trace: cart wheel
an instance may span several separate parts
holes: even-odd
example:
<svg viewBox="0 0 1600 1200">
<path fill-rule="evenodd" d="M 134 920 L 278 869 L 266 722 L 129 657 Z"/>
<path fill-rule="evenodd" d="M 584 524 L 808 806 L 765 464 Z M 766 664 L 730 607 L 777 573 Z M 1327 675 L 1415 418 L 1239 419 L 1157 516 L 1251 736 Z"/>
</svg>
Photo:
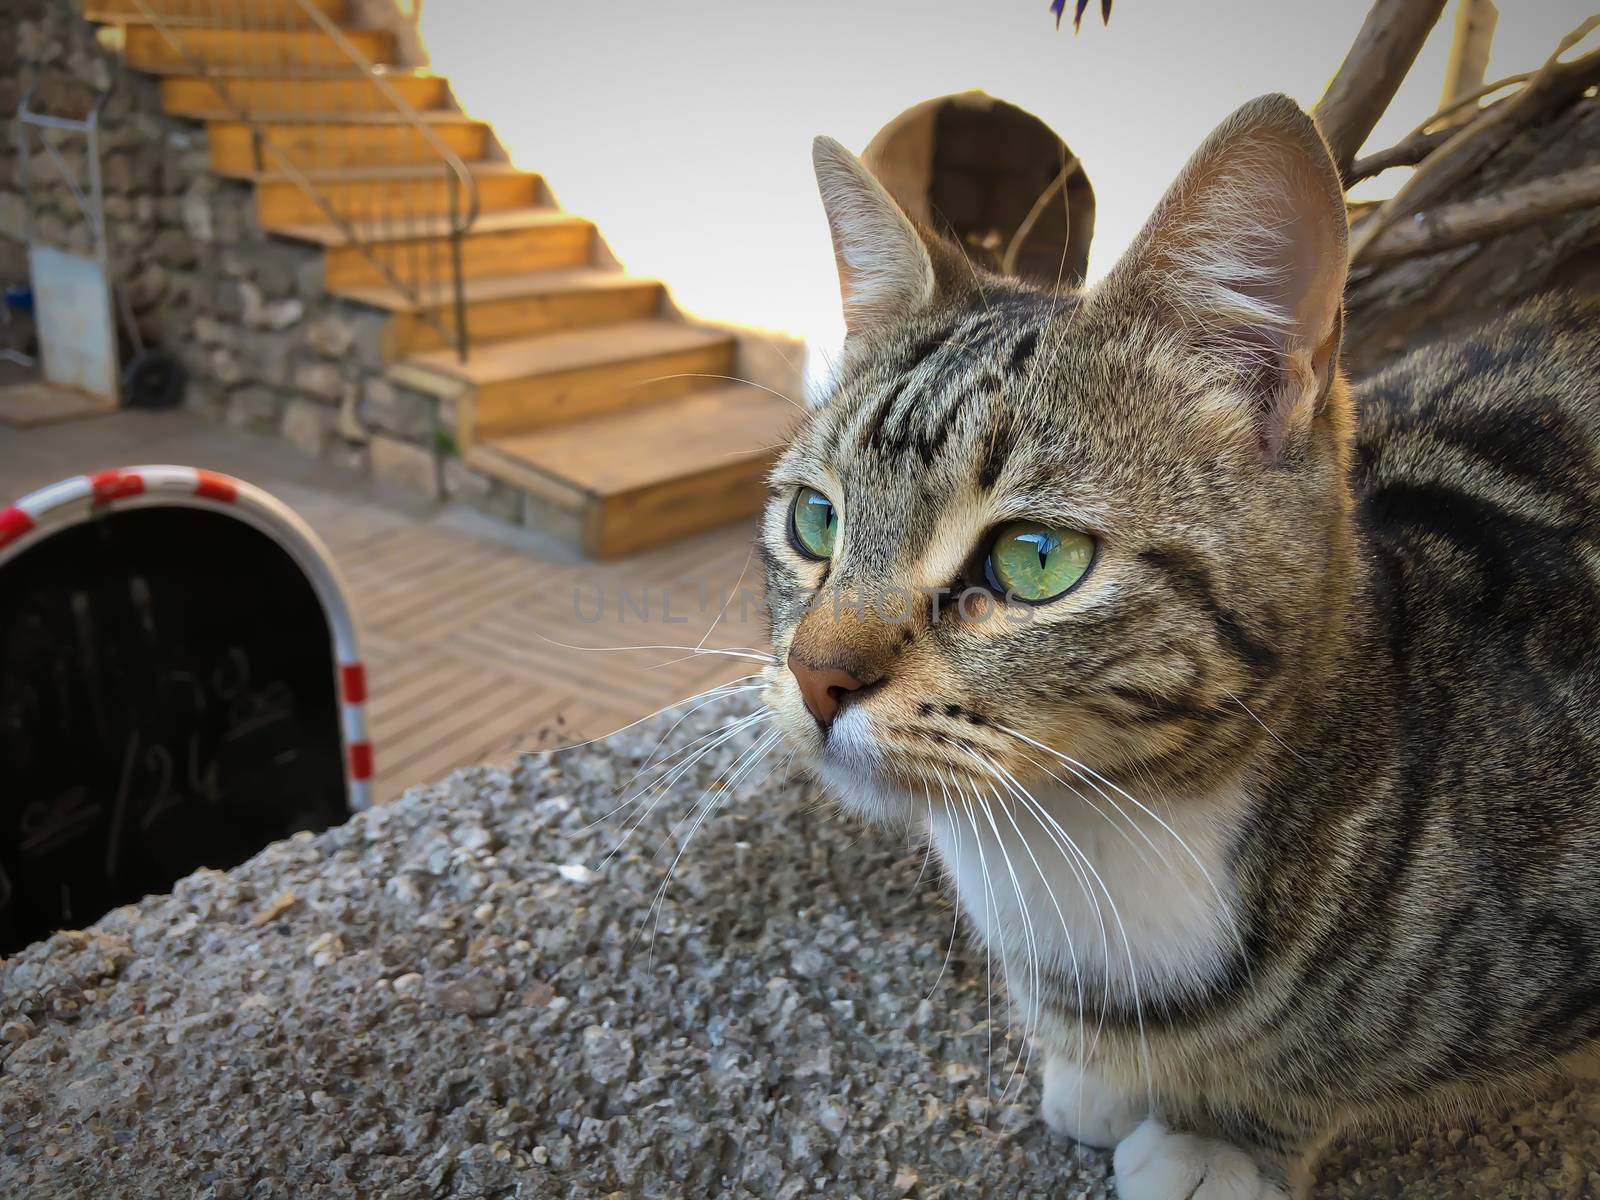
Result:
<svg viewBox="0 0 1600 1200">
<path fill-rule="evenodd" d="M 186 374 L 182 365 L 173 355 L 164 351 L 151 349 L 136 355 L 124 369 L 122 384 L 124 403 L 127 407 L 153 409 L 174 407 L 181 401 L 186 380 Z"/>
</svg>

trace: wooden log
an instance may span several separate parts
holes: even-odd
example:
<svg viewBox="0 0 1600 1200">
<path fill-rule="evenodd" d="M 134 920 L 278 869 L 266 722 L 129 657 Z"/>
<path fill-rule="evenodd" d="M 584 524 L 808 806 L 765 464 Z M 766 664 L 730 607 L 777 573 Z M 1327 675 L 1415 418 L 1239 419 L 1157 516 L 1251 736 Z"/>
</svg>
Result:
<svg viewBox="0 0 1600 1200">
<path fill-rule="evenodd" d="M 1586 208 L 1600 207 L 1600 164 L 1515 186 L 1494 194 L 1438 207 L 1417 217 L 1413 222 L 1391 227 L 1370 245 L 1362 261 L 1371 265 L 1417 256 L 1495 237 L 1547 219 Z"/>
<path fill-rule="evenodd" d="M 1485 163 L 1521 129 L 1537 124 L 1571 103 L 1600 78 L 1600 49 L 1563 63 L 1559 56 L 1582 40 L 1600 23 L 1600 16 L 1588 18 L 1562 40 L 1554 54 L 1532 75 L 1525 87 L 1506 102 L 1492 106 L 1426 158 L 1396 194 L 1351 238 L 1351 261 L 1359 264 L 1371 244 L 1391 225 L 1437 202 L 1448 190 L 1464 180 Z"/>
<path fill-rule="evenodd" d="M 1346 294 L 1345 364 L 1358 379 L 1416 346 L 1458 330 L 1470 328 L 1541 292 L 1559 288 L 1600 297 L 1600 208 L 1579 208 L 1517 228 L 1506 227 L 1489 239 L 1354 266 Z M 1600 100 L 1582 98 L 1543 121 L 1520 129 L 1482 167 L 1451 188 L 1428 212 L 1504 193 L 1533 182 L 1600 165 Z M 1356 229 L 1369 218 L 1358 215 Z"/>
<path fill-rule="evenodd" d="M 1346 175 L 1357 153 L 1388 106 L 1444 8 L 1446 0 L 1375 0 L 1349 53 L 1313 112 L 1326 138 L 1342 176 Z"/>
</svg>

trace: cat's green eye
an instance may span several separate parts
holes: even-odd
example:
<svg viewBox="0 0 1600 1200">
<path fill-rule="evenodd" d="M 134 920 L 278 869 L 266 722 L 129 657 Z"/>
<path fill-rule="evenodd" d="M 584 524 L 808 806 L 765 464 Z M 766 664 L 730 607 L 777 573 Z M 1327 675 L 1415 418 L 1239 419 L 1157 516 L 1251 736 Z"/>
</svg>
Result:
<svg viewBox="0 0 1600 1200">
<path fill-rule="evenodd" d="M 794 498 L 790 513 L 790 535 L 797 548 L 808 557 L 820 560 L 828 559 L 833 555 L 838 526 L 838 510 L 831 501 L 813 488 L 801 487 Z"/>
<path fill-rule="evenodd" d="M 1012 598 L 1031 603 L 1042 603 L 1059 597 L 1072 589 L 1086 574 L 1093 560 L 1095 544 L 1092 538 L 1080 532 L 1029 521 L 1017 521 L 1004 526 L 993 540 L 984 568 L 987 581 L 994 590 Z"/>
</svg>

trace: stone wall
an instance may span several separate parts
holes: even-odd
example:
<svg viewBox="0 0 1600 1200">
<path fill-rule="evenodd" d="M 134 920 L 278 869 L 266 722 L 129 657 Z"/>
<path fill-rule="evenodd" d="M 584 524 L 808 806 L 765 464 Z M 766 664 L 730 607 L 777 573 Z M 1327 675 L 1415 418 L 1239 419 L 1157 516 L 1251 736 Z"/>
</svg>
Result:
<svg viewBox="0 0 1600 1200">
<path fill-rule="evenodd" d="M 390 364 L 387 315 L 329 297 L 324 288 L 321 249 L 267 236 L 257 223 L 251 186 L 211 174 L 204 125 L 163 114 L 158 79 L 125 68 L 119 56 L 79 14 L 79 0 L 8 0 L 15 36 L 0 46 L 0 283 L 26 280 L 24 203 L 14 113 L 25 90 L 38 84 L 37 109 L 77 116 L 102 92 L 102 158 L 114 272 L 123 281 L 145 338 L 179 356 L 190 374 L 185 402 L 191 409 L 240 428 L 282 437 L 307 453 L 323 456 L 425 496 L 456 500 L 507 521 L 575 538 L 572 513 L 470 468 L 457 454 L 454 436 L 460 385 L 413 368 Z M 66 189 L 46 159 L 37 155 L 32 167 L 37 235 L 51 244 L 86 252 L 89 238 Z M 759 384 L 798 394 L 802 346 L 786 339 L 730 329 L 741 341 L 739 373 Z M 361 22 L 396 29 L 406 0 L 360 0 Z M 0 345 L 15 341 L 19 330 L 0 328 Z M 414 44 L 401 55 L 409 62 L 421 54 Z M 81 144 L 66 154 L 81 167 Z"/>
<path fill-rule="evenodd" d="M 0 40 L 0 274 L 7 284 L 26 279 L 24 204 L 15 110 L 26 89 L 38 85 L 37 108 L 79 116 L 97 93 L 109 93 L 102 109 L 102 160 L 113 263 L 146 338 L 180 356 L 189 372 L 187 406 L 237 427 L 282 436 L 303 450 L 382 474 L 437 497 L 451 445 L 448 408 L 437 397 L 395 386 L 385 379 L 384 317 L 330 298 L 323 288 L 321 250 L 269 237 L 258 227 L 250 186 L 211 174 L 204 125 L 164 115 L 156 79 L 127 69 L 80 16 L 76 0 L 13 0 L 15 38 Z M 86 251 L 89 238 L 64 185 L 43 156 L 35 153 L 33 169 L 37 237 L 65 248 Z M 81 144 L 66 152 L 67 161 L 82 166 Z"/>
<path fill-rule="evenodd" d="M 24 183 L 20 139 L 22 126 L 13 118 L 24 93 L 36 87 L 34 108 L 73 117 L 83 117 L 97 94 L 108 94 L 101 112 L 101 154 L 109 241 L 142 331 L 155 340 L 172 342 L 192 320 L 199 266 L 196 243 L 187 226 L 188 182 L 205 168 L 205 141 L 194 130 L 163 119 L 154 82 L 121 72 L 116 58 L 97 44 L 93 28 L 79 19 L 67 0 L 13 0 L 15 21 L 0 42 L 0 275 L 7 284 L 26 280 Z M 85 254 L 90 248 L 89 230 L 34 131 L 29 173 L 36 205 L 35 236 L 46 243 Z M 86 163 L 82 138 L 61 139 L 62 158 L 81 181 Z"/>
</svg>

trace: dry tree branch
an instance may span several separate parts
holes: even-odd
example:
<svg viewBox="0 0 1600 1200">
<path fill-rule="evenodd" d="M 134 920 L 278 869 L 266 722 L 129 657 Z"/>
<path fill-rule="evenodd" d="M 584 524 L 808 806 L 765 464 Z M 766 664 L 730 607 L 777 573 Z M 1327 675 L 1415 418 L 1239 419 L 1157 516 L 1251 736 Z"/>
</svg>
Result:
<svg viewBox="0 0 1600 1200">
<path fill-rule="evenodd" d="M 1524 88 L 1504 103 L 1494 105 L 1454 133 L 1444 144 L 1422 161 L 1409 180 L 1364 223 L 1351 240 L 1351 263 L 1361 263 L 1368 248 L 1394 223 L 1422 209 L 1483 164 L 1508 141 L 1518 129 L 1538 121 L 1573 100 L 1600 77 L 1600 49 L 1564 64 L 1559 57 L 1582 40 L 1600 24 L 1600 16 L 1590 17 L 1562 39 L 1555 52 L 1531 77 Z"/>
<path fill-rule="evenodd" d="M 1064 161 L 1061 169 L 1035 201 L 1013 235 L 1003 255 L 1001 269 L 1003 274 L 1013 276 L 1020 251 L 1057 191 L 1066 187 L 1070 175 L 1078 168 L 1079 163 L 1076 155 L 1069 155 Z M 1071 230 L 1070 196 L 1063 196 L 1067 212 L 1067 237 L 1070 244 Z"/>
<path fill-rule="evenodd" d="M 1600 165 L 1592 165 L 1574 171 L 1537 180 L 1474 199 L 1438 207 L 1417 217 L 1414 222 L 1390 227 L 1367 245 L 1361 264 L 1366 266 L 1427 254 L 1504 234 L 1555 216 L 1600 205 Z"/>
<path fill-rule="evenodd" d="M 1420 162 L 1459 131 L 1459 126 L 1436 129 L 1435 125 L 1496 92 L 1527 81 L 1533 73 L 1523 72 L 1483 85 L 1445 105 L 1392 146 L 1357 159 L 1352 164 L 1344 180 L 1347 187 L 1396 166 L 1413 166 Z M 1504 97 L 1490 105 L 1490 109 L 1506 102 L 1513 97 Z"/>
<path fill-rule="evenodd" d="M 1356 159 L 1343 180 L 1347 188 L 1394 167 L 1416 165 L 1449 140 L 1457 130 L 1448 129 L 1414 134 L 1390 147 Z"/>
<path fill-rule="evenodd" d="M 1484 84 L 1494 34 L 1500 14 L 1494 0 L 1459 0 L 1446 67 L 1442 101 L 1447 104 Z M 1460 123 L 1461 117 L 1451 123 Z"/>
<path fill-rule="evenodd" d="M 1349 53 L 1313 112 L 1333 153 L 1342 178 L 1346 175 L 1356 154 L 1391 101 L 1444 8 L 1446 0 L 1375 0 Z"/>
<path fill-rule="evenodd" d="M 1532 77 L 1533 72 L 1521 72 L 1489 83 L 1483 84 L 1456 98 L 1438 110 L 1413 130 L 1408 138 L 1424 133 L 1441 121 L 1454 115 L 1464 108 L 1499 90 L 1524 82 Z"/>
</svg>

